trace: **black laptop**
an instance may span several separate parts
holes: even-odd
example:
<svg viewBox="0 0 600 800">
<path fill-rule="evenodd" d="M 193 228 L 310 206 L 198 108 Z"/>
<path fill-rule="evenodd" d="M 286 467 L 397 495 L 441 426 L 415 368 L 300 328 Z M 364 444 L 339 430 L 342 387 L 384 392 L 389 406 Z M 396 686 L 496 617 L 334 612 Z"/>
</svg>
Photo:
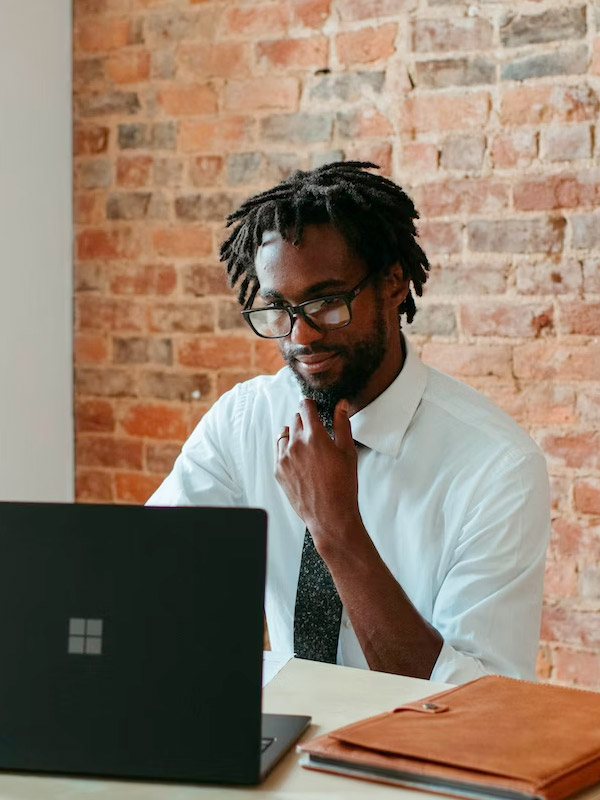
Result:
<svg viewBox="0 0 600 800">
<path fill-rule="evenodd" d="M 207 783 L 257 784 L 308 726 L 309 717 L 261 715 L 261 683 L 267 514 L 259 509 L 211 508 L 161 508 L 103 505 L 0 503 L 0 769 Z"/>
</svg>

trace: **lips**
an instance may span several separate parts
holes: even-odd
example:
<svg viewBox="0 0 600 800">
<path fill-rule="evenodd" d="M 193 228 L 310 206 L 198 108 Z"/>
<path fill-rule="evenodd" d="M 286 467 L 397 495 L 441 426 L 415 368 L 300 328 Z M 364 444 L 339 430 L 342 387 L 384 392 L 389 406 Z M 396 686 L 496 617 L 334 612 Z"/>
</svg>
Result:
<svg viewBox="0 0 600 800">
<path fill-rule="evenodd" d="M 299 369 L 306 374 L 315 374 L 329 370 L 339 358 L 338 352 L 323 352 L 306 355 L 299 355 L 294 357 Z"/>
</svg>

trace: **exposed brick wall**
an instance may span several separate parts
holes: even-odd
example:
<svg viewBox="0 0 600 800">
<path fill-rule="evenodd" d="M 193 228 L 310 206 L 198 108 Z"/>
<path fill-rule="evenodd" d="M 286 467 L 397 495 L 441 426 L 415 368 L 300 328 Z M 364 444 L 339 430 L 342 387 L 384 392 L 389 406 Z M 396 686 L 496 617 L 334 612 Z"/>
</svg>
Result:
<svg viewBox="0 0 600 800">
<path fill-rule="evenodd" d="M 273 347 L 246 332 L 215 255 L 224 215 L 248 194 L 276 182 L 292 170 L 343 157 L 375 160 L 411 193 L 422 213 L 421 234 L 432 263 L 432 275 L 411 333 L 425 360 L 482 389 L 528 429 L 546 452 L 553 483 L 554 532 L 548 562 L 540 677 L 600 688 L 600 174 L 597 126 L 600 92 L 600 3 L 499 1 L 471 4 L 441 0 L 220 0 L 75 0 L 75 357 L 78 500 L 142 503 L 170 468 L 180 445 L 207 407 L 232 384 L 281 364 Z"/>
</svg>

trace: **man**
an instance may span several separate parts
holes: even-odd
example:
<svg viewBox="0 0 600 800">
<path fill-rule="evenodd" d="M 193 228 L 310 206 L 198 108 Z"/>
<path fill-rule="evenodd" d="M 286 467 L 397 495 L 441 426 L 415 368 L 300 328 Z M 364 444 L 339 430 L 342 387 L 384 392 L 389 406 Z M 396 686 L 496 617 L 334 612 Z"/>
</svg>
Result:
<svg viewBox="0 0 600 800">
<path fill-rule="evenodd" d="M 544 459 L 535 444 L 510 418 L 471 388 L 423 364 L 400 331 L 403 314 L 410 323 L 416 311 L 411 288 L 420 296 L 429 264 L 415 237 L 416 208 L 398 185 L 366 170 L 376 165 L 349 161 L 295 174 L 277 186 L 246 201 L 228 220 L 236 227 L 221 249 L 232 286 L 240 282 L 239 297 L 245 319 L 258 336 L 277 339 L 287 366 L 276 375 L 259 377 L 239 385 L 223 396 L 203 418 L 184 447 L 172 472 L 148 502 L 159 505 L 245 505 L 267 508 L 269 517 L 266 613 L 272 647 L 308 658 L 457 683 L 491 672 L 533 678 L 539 631 L 545 552 L 549 534 L 549 489 Z"/>
</svg>

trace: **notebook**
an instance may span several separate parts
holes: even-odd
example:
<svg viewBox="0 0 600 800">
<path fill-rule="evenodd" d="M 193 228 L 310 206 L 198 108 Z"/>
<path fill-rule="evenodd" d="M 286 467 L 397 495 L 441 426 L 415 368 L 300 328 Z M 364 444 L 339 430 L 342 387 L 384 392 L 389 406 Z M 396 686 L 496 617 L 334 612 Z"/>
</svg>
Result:
<svg viewBox="0 0 600 800">
<path fill-rule="evenodd" d="M 0 502 L 0 624 L 2 656 L 0 675 L 0 769 L 209 783 L 258 784 L 307 727 L 311 718 L 261 714 L 261 682 L 267 513 L 256 508 L 177 508 Z"/>
</svg>

